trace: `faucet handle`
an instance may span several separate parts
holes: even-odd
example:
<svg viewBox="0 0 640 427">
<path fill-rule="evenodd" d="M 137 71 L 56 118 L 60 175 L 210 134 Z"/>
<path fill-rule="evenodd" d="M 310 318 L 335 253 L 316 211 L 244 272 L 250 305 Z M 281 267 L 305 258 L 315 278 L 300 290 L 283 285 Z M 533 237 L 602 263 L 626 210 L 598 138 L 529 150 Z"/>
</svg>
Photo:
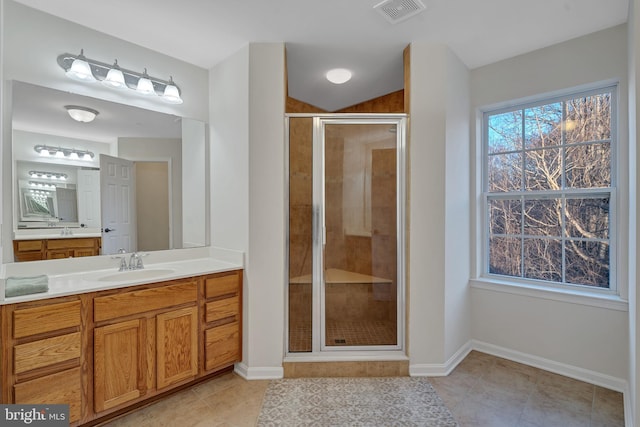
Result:
<svg viewBox="0 0 640 427">
<path fill-rule="evenodd" d="M 126 258 L 125 256 L 112 256 L 111 259 L 120 259 L 119 271 L 124 271 L 128 269 Z"/>
<path fill-rule="evenodd" d="M 144 267 L 142 257 L 148 256 L 150 254 L 146 253 L 138 253 L 136 258 L 137 260 L 136 265 L 136 269 L 143 269 Z"/>
</svg>

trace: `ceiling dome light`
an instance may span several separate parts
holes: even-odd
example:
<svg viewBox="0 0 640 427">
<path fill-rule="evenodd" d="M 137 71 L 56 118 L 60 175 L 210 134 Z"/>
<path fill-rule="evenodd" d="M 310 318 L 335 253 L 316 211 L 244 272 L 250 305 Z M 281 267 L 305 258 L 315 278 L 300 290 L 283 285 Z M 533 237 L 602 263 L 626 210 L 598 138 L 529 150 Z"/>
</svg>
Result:
<svg viewBox="0 0 640 427">
<path fill-rule="evenodd" d="M 164 94 L 163 92 L 162 98 L 165 102 L 173 104 L 182 104 L 183 100 L 181 99 L 179 91 L 173 80 L 171 76 L 169 82 L 165 87 Z"/>
<path fill-rule="evenodd" d="M 87 107 L 78 106 L 70 105 L 66 105 L 65 108 L 72 119 L 73 119 L 79 122 L 87 123 L 93 121 L 99 113 L 98 111 Z"/>
<path fill-rule="evenodd" d="M 71 67 L 66 71 L 66 76 L 72 79 L 85 82 L 92 82 L 96 81 L 96 80 L 92 73 L 91 68 L 89 64 L 83 54 L 83 49 L 80 54 L 77 58 L 73 60 Z"/>
<path fill-rule="evenodd" d="M 116 59 L 112 67 L 108 72 L 106 78 L 101 82 L 106 86 L 117 89 L 122 89 L 127 88 L 125 81 L 124 75 L 119 66 Z"/>
<path fill-rule="evenodd" d="M 337 68 L 327 71 L 326 76 L 327 80 L 335 84 L 341 84 L 345 83 L 350 80 L 352 76 L 352 72 L 349 70 L 341 68 Z"/>
<path fill-rule="evenodd" d="M 156 93 L 152 82 L 149 78 L 146 67 L 142 76 L 138 81 L 136 91 L 141 94 L 146 95 L 155 95 Z"/>
</svg>

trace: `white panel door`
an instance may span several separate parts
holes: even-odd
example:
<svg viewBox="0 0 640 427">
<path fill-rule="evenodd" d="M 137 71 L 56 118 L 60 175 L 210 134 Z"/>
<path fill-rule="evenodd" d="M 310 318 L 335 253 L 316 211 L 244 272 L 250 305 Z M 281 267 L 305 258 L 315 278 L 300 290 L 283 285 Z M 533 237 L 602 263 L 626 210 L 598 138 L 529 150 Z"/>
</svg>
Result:
<svg viewBox="0 0 640 427">
<path fill-rule="evenodd" d="M 102 246 L 103 254 L 116 254 L 121 247 L 127 252 L 137 251 L 135 196 L 135 177 L 134 162 L 128 160 L 100 154 L 100 191 L 102 199 L 101 208 L 102 225 L 103 229 L 102 238 Z"/>
<path fill-rule="evenodd" d="M 100 191 L 100 170 L 78 170 L 77 196 L 78 200 L 78 222 L 90 228 L 101 228 Z"/>
</svg>

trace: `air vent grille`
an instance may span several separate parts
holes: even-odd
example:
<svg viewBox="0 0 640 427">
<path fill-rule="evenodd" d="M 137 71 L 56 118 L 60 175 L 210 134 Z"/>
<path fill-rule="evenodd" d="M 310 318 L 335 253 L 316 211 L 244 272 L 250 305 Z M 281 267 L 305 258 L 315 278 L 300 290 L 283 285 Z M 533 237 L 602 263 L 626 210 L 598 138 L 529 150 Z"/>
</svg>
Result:
<svg viewBox="0 0 640 427">
<path fill-rule="evenodd" d="M 423 3 L 419 0 L 386 0 L 373 7 L 388 21 L 393 24 L 403 21 L 421 12 L 426 9 Z"/>
</svg>

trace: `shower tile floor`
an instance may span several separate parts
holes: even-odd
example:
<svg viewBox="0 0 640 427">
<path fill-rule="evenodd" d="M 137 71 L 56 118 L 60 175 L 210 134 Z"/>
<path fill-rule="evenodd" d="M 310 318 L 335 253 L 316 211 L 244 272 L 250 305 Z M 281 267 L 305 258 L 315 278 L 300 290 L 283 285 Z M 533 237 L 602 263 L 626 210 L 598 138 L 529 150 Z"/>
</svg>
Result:
<svg viewBox="0 0 640 427">
<path fill-rule="evenodd" d="M 327 344 L 331 346 L 366 346 L 395 345 L 397 342 L 396 327 L 396 323 L 392 321 L 327 321 L 326 325 L 327 329 L 326 334 Z M 300 322 L 295 324 L 290 325 L 290 331 L 289 348 L 291 352 L 306 352 L 311 351 L 311 323 L 305 322 Z"/>
</svg>

